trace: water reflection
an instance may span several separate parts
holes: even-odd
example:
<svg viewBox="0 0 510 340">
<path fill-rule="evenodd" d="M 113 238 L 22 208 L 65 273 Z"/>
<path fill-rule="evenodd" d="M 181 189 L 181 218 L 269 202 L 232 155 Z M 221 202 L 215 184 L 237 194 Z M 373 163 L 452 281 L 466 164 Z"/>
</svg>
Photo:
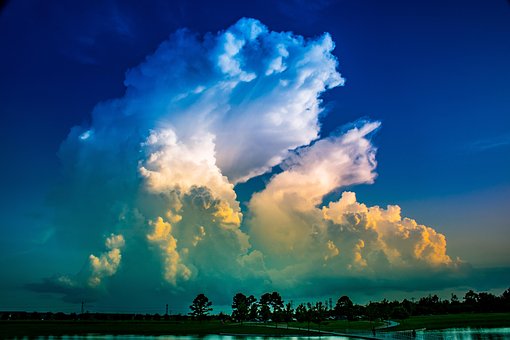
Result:
<svg viewBox="0 0 510 340">
<path fill-rule="evenodd" d="M 510 339 L 510 328 L 452 328 L 450 329 L 418 332 L 417 339 L 419 334 L 421 339 L 444 339 L 459 340 L 482 339 Z"/>
<path fill-rule="evenodd" d="M 336 336 L 308 337 L 273 337 L 251 336 L 233 336 L 221 335 L 193 336 L 179 336 L 165 335 L 161 336 L 139 335 L 111 335 L 90 334 L 86 335 L 76 335 L 54 336 L 41 336 L 34 338 L 23 337 L 23 340 L 99 340 L 118 340 L 122 339 L 137 340 L 306 340 L 310 339 L 333 340 L 350 340 L 350 337 Z"/>
<path fill-rule="evenodd" d="M 417 331 L 415 335 L 411 331 L 389 332 L 377 335 L 376 338 L 381 339 L 391 339 L 414 340 L 460 340 L 483 339 L 510 339 L 510 328 L 449 328 L 451 329 Z"/>
<path fill-rule="evenodd" d="M 88 335 L 54 336 L 30 338 L 26 337 L 22 339 L 49 340 L 117 340 L 121 339 L 138 340 L 306 340 L 310 339 L 331 340 L 345 340 L 356 339 L 356 337 L 333 336 L 297 337 L 278 337 L 244 336 L 210 335 L 204 337 L 192 336 L 155 336 L 133 335 L 108 335 L 90 334 Z M 376 335 L 376 339 L 429 340 L 441 339 L 456 340 L 487 339 L 510 339 L 510 328 L 451 328 L 442 330 L 417 331 L 415 336 L 411 331 L 380 333 Z M 367 334 L 363 334 L 366 339 L 372 337 Z"/>
</svg>

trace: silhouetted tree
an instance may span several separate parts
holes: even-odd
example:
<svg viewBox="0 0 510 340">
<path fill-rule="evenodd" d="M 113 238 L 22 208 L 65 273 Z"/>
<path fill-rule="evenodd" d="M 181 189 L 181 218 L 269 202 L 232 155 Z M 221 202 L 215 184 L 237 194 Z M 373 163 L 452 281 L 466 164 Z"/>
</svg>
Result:
<svg viewBox="0 0 510 340">
<path fill-rule="evenodd" d="M 249 317 L 250 312 L 252 305 L 256 300 L 252 294 L 248 297 L 241 293 L 237 293 L 233 298 L 232 309 L 233 309 L 232 316 L 237 322 L 241 322 L 246 321 Z"/>
<path fill-rule="evenodd" d="M 401 304 L 401 305 L 407 312 L 409 316 L 412 315 L 413 315 L 414 309 L 414 304 L 410 301 L 406 299 L 404 299 Z"/>
<path fill-rule="evenodd" d="M 190 308 L 191 312 L 189 314 L 193 317 L 199 320 L 201 320 L 206 317 L 208 313 L 212 310 L 211 305 L 212 307 L 212 303 L 204 294 L 200 293 L 202 294 L 197 295 L 193 301 L 189 308 Z"/>
<path fill-rule="evenodd" d="M 310 323 L 312 320 L 312 312 L 313 314 L 312 305 L 308 302 L 306 305 L 302 303 L 302 304 L 298 305 L 295 312 L 295 316 L 298 322 L 307 322 L 308 328 L 308 332 L 310 329 Z"/>
<path fill-rule="evenodd" d="M 294 310 L 292 307 L 292 303 L 290 302 L 286 304 L 282 314 L 283 314 L 283 319 L 287 324 L 287 328 L 288 326 L 288 322 L 292 321 L 292 319 L 294 314 Z"/>
<path fill-rule="evenodd" d="M 267 322 L 271 317 L 271 309 L 269 305 L 271 297 L 271 293 L 266 293 L 261 296 L 261 297 L 259 301 L 259 315 L 260 319 L 264 322 Z"/>
<path fill-rule="evenodd" d="M 374 302 L 368 302 L 370 303 L 366 306 L 365 311 L 367 317 L 370 322 L 374 321 L 377 317 L 377 310 Z"/>
<path fill-rule="evenodd" d="M 366 307 L 361 305 L 356 304 L 356 305 L 353 306 L 353 313 L 352 311 L 353 319 L 355 320 L 360 318 L 366 315 Z"/>
<path fill-rule="evenodd" d="M 250 307 L 249 312 L 249 320 L 255 320 L 258 318 L 259 312 L 258 303 L 257 305 L 256 300 L 257 299 L 253 298 L 253 302 Z"/>
<path fill-rule="evenodd" d="M 404 319 L 408 318 L 410 314 L 409 313 L 403 306 L 398 306 L 394 307 L 391 313 L 391 317 L 395 319 Z"/>
<path fill-rule="evenodd" d="M 478 302 L 478 294 L 473 291 L 474 290 L 468 290 L 470 291 L 466 292 L 464 298 L 463 298 L 465 303 L 468 304 L 474 305 L 475 304 Z"/>
<path fill-rule="evenodd" d="M 464 308 L 462 308 L 466 311 L 474 311 L 477 303 L 478 301 L 478 294 L 473 291 L 474 290 L 469 290 L 469 291 L 465 293 L 463 300 L 464 300 L 463 304 Z"/>
<path fill-rule="evenodd" d="M 420 315 L 421 314 L 432 314 L 440 309 L 440 305 L 441 301 L 437 295 L 431 295 L 429 294 L 428 296 L 420 298 L 418 302 L 417 308 Z"/>
<path fill-rule="evenodd" d="M 326 309 L 327 309 L 325 305 L 321 302 L 317 302 L 312 308 L 311 313 L 312 311 L 312 320 L 319 325 L 319 330 L 320 332 L 320 327 L 325 318 Z"/>
<path fill-rule="evenodd" d="M 504 310 L 510 310 L 510 288 L 509 288 L 503 292 L 501 296 L 501 302 L 503 306 Z"/>
<path fill-rule="evenodd" d="M 344 295 L 344 296 L 340 297 L 337 302 L 335 306 L 335 314 L 338 318 L 339 317 L 345 316 L 348 320 L 352 320 L 353 318 L 353 303 L 349 297 Z"/>
<path fill-rule="evenodd" d="M 305 322 L 307 318 L 306 316 L 307 312 L 306 306 L 303 304 L 299 304 L 296 309 L 295 312 L 295 316 L 297 321 L 300 322 Z"/>
<path fill-rule="evenodd" d="M 505 301 L 510 301 L 510 288 L 509 288 L 503 292 L 501 296 L 501 298 Z"/>
<path fill-rule="evenodd" d="M 492 312 L 497 311 L 497 305 L 498 299 L 494 294 L 485 292 L 480 292 L 478 295 L 477 307 L 477 311 L 484 312 Z"/>
<path fill-rule="evenodd" d="M 276 325 L 277 328 L 278 326 L 278 322 L 280 322 L 283 318 L 283 311 L 284 303 L 282 298 L 278 292 L 272 292 L 271 295 L 270 301 L 270 305 L 272 309 L 272 318 Z"/>
<path fill-rule="evenodd" d="M 282 312 L 284 303 L 283 300 L 278 292 L 273 292 L 271 293 L 266 293 L 262 295 L 259 302 L 260 308 L 260 315 L 261 319 L 265 322 L 271 319 L 277 324 L 282 318 Z"/>
</svg>

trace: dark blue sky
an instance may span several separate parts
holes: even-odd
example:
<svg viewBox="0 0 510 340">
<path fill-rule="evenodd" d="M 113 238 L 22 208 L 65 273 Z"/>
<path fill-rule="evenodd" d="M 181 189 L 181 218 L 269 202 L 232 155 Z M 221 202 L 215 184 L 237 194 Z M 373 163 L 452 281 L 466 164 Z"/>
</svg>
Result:
<svg viewBox="0 0 510 340">
<path fill-rule="evenodd" d="M 138 64 L 172 33 L 183 26 L 201 34 L 222 30 L 244 17 L 256 18 L 275 31 L 291 31 L 307 37 L 330 33 L 336 45 L 334 52 L 339 61 L 339 70 L 346 81 L 345 86 L 333 89 L 323 95 L 327 114 L 322 120 L 322 135 L 327 136 L 343 125 L 363 117 L 380 120 L 383 125 L 373 141 L 379 150 L 376 184 L 353 187 L 361 201 L 371 205 L 400 204 L 404 213 L 446 234 L 450 254 L 481 266 L 508 266 L 510 229 L 510 4 L 506 1 L 313 1 L 97 1 L 89 2 L 33 1 L 11 1 L 3 8 L 0 19 L 0 149 L 2 160 L 0 171 L 0 234 L 0 261 L 18 266 L 13 272 L 19 279 L 12 279 L 13 288 L 20 281 L 45 276 L 46 267 L 34 265 L 32 274 L 19 269 L 30 265 L 29 253 L 51 259 L 59 244 L 48 247 L 47 226 L 52 224 L 49 194 L 61 175 L 57 151 L 72 126 L 90 122 L 90 112 L 99 101 L 123 96 L 125 71 Z M 247 196 L 252 187 L 244 185 L 241 197 Z M 64 260 L 61 268 L 72 266 Z"/>
</svg>

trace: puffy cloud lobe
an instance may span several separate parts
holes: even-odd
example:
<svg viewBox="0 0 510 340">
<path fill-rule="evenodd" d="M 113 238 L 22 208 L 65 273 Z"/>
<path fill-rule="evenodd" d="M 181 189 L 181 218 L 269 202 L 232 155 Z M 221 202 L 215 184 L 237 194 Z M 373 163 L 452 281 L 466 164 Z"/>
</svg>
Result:
<svg viewBox="0 0 510 340">
<path fill-rule="evenodd" d="M 183 219 L 174 224 L 174 234 L 178 242 L 183 261 L 191 268 L 194 279 L 199 280 L 212 276 L 237 277 L 248 275 L 250 268 L 239 265 L 239 260 L 248 255 L 248 250 L 250 246 L 247 235 L 240 228 L 239 212 L 231 209 L 226 201 L 216 198 L 211 190 L 205 187 L 192 187 L 189 192 L 185 193 L 181 196 L 182 206 L 178 213 Z"/>
<path fill-rule="evenodd" d="M 110 234 L 112 235 L 106 239 L 105 245 L 108 251 L 103 253 L 98 257 L 92 254 L 89 257 L 91 272 L 91 274 L 88 280 L 88 284 L 93 287 L 98 286 L 103 278 L 106 277 L 112 276 L 116 273 L 121 261 L 121 248 L 123 248 L 125 244 L 124 237 L 121 235 Z"/>
<path fill-rule="evenodd" d="M 164 275 L 166 280 L 174 285 L 177 285 L 177 277 L 180 277 L 185 280 L 189 279 L 191 272 L 186 266 L 181 263 L 180 255 L 177 250 L 177 242 L 172 233 L 172 227 L 170 223 L 166 222 L 160 217 L 154 222 L 150 220 L 149 224 L 153 227 L 153 232 L 147 235 L 148 241 L 159 246 L 164 258 Z"/>
<path fill-rule="evenodd" d="M 376 237 L 367 237 L 371 242 L 367 252 L 382 251 L 389 262 L 394 265 L 415 267 L 418 261 L 432 265 L 448 265 L 453 263 L 452 259 L 446 254 L 446 238 L 432 228 L 422 225 L 409 218 L 401 218 L 401 210 L 399 206 L 388 206 L 386 210 L 377 206 L 369 207 L 356 201 L 356 195 L 352 192 L 344 192 L 340 200 L 336 202 L 330 202 L 328 206 L 322 208 L 324 219 L 335 223 L 331 228 L 340 228 L 345 231 L 374 233 Z M 363 240 L 360 240 L 363 245 L 357 246 L 358 250 L 357 254 L 361 254 L 360 250 L 365 247 Z"/>
<path fill-rule="evenodd" d="M 227 200 L 234 208 L 238 209 L 238 204 L 235 199 L 236 195 L 231 184 L 216 165 L 213 135 L 209 134 L 194 137 L 186 143 L 178 140 L 175 131 L 168 129 L 157 132 L 153 131 L 142 145 L 147 157 L 141 162 L 139 170 L 142 176 L 147 179 L 148 186 L 154 192 L 161 192 L 178 188 L 186 192 L 193 186 L 205 186 L 213 190 L 217 196 Z"/>
</svg>

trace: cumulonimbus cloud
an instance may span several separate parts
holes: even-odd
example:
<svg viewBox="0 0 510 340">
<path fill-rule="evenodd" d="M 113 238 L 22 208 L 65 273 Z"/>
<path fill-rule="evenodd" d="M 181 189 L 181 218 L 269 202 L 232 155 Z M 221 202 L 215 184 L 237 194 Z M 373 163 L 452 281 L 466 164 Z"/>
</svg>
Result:
<svg viewBox="0 0 510 340">
<path fill-rule="evenodd" d="M 355 193 L 345 192 L 339 200 L 323 204 L 325 195 L 342 187 L 374 182 L 377 152 L 370 138 L 380 126 L 380 122 L 360 121 L 346 132 L 319 139 L 321 104 L 320 95 L 326 90 L 342 85 L 344 81 L 338 72 L 333 41 L 328 33 L 315 38 L 307 38 L 288 32 L 274 32 L 255 19 L 242 19 L 226 30 L 201 36 L 183 29 L 175 33 L 141 64 L 127 72 L 125 83 L 127 90 L 122 98 L 101 103 L 94 109 L 90 126 L 75 126 L 61 146 L 60 155 L 63 166 L 63 186 L 53 197 L 57 208 L 56 220 L 59 237 L 92 248 L 98 236 L 112 233 L 106 242 L 107 251 L 98 256 L 90 255 L 88 269 L 75 277 L 59 276 L 53 290 L 73 294 L 72 286 L 81 287 L 81 291 L 104 288 L 105 282 L 141 269 L 135 263 L 144 263 L 160 272 L 153 282 L 164 282 L 177 293 L 200 282 L 214 282 L 225 290 L 239 282 L 255 291 L 263 286 L 296 288 L 309 276 L 343 276 L 376 277 L 392 270 L 411 268 L 450 268 L 458 263 L 447 256 L 445 237 L 433 229 L 401 216 L 399 206 L 369 207 L 356 201 Z M 282 171 L 272 176 L 264 189 L 254 194 L 248 204 L 247 216 L 243 216 L 234 188 L 236 184 L 270 171 L 279 164 Z"/>
</svg>

